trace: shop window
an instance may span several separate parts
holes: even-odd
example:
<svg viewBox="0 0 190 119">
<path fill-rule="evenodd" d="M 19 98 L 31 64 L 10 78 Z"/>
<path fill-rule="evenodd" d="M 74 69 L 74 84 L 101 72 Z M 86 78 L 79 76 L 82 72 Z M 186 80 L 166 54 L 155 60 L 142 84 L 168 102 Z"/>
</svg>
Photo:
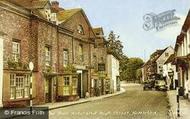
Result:
<svg viewBox="0 0 190 119">
<path fill-rule="evenodd" d="M 12 55 L 13 61 L 18 62 L 20 58 L 20 42 L 16 41 L 13 41 L 12 44 Z"/>
<path fill-rule="evenodd" d="M 10 75 L 10 98 L 12 99 L 25 98 L 29 97 L 29 89 L 30 79 L 29 75 L 12 74 L 11 74 Z"/>
</svg>

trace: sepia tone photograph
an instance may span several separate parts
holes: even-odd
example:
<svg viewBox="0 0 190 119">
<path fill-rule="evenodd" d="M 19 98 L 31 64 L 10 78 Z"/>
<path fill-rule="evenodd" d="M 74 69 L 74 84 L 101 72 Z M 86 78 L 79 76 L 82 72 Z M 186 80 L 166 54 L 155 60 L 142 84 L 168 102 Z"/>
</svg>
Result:
<svg viewBox="0 0 190 119">
<path fill-rule="evenodd" d="M 190 0 L 0 0 L 0 119 L 190 119 Z"/>
</svg>

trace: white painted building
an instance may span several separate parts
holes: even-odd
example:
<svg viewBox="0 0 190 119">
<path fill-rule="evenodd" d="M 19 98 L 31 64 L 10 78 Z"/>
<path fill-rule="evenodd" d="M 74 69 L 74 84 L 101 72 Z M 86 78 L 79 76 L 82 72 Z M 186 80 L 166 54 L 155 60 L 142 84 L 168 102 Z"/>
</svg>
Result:
<svg viewBox="0 0 190 119">
<path fill-rule="evenodd" d="M 107 57 L 107 65 L 108 69 L 107 67 L 108 71 L 108 77 L 110 80 L 110 88 L 112 93 L 116 92 L 117 91 L 117 87 L 118 83 L 117 83 L 119 79 L 119 60 L 117 58 L 110 54 L 108 54 Z"/>
<path fill-rule="evenodd" d="M 163 76 L 167 78 L 166 79 L 168 89 L 174 89 L 176 86 L 176 82 L 178 79 L 176 68 L 176 65 L 172 64 L 172 62 L 174 59 L 174 54 L 172 54 L 167 60 L 164 64 L 163 67 Z"/>
<path fill-rule="evenodd" d="M 190 11 L 189 11 L 186 19 L 182 27 L 180 35 L 179 34 L 176 40 L 175 48 L 176 58 L 176 66 L 178 66 L 178 72 L 179 76 L 178 83 L 179 81 L 179 86 L 184 88 L 184 94 L 185 96 L 189 96 L 189 100 L 190 98 Z"/>
<path fill-rule="evenodd" d="M 163 68 L 164 64 L 169 57 L 174 53 L 174 51 L 173 47 L 169 46 L 170 47 L 167 47 L 164 51 L 159 57 L 156 61 L 157 65 L 157 74 L 159 74 L 163 75 Z"/>
</svg>

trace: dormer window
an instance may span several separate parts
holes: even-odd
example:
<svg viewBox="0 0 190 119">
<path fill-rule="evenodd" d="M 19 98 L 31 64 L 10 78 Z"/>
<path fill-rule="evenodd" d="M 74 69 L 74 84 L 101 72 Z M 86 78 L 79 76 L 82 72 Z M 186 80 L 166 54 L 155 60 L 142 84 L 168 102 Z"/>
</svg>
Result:
<svg viewBox="0 0 190 119">
<path fill-rule="evenodd" d="M 80 34 L 84 34 L 84 31 L 82 25 L 78 25 L 77 28 L 77 32 Z"/>
</svg>

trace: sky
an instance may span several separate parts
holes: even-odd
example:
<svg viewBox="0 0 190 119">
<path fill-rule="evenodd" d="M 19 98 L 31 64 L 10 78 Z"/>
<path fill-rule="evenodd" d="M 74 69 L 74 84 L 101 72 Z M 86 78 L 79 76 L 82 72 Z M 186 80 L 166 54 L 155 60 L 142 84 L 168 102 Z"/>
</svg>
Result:
<svg viewBox="0 0 190 119">
<path fill-rule="evenodd" d="M 130 57 L 139 57 L 146 61 L 149 57 L 151 53 L 152 53 L 157 49 L 161 49 L 165 48 L 170 45 L 174 47 L 177 35 L 179 35 L 181 31 L 181 28 L 183 24 L 188 12 L 190 8 L 190 0 L 59 0 L 60 6 L 66 9 L 78 8 L 82 8 L 85 12 L 93 28 L 94 27 L 103 27 L 106 38 L 111 30 L 120 36 L 119 39 L 122 43 L 124 47 L 123 51 L 126 56 Z M 175 16 L 181 18 L 177 22 L 177 24 L 172 25 L 164 27 L 164 29 L 157 31 L 154 29 L 147 31 L 143 30 L 143 25 L 145 21 L 143 20 L 143 16 L 150 13 L 158 14 L 170 10 L 172 10 L 175 9 Z"/>
</svg>

